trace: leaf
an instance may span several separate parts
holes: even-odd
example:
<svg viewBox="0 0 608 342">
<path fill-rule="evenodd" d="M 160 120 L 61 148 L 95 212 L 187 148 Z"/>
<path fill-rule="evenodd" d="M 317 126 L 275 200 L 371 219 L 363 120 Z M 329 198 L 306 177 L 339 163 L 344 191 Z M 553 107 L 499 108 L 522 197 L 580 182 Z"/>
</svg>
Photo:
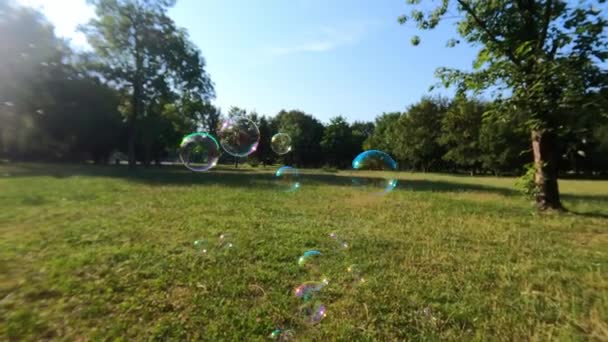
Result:
<svg viewBox="0 0 608 342">
<path fill-rule="evenodd" d="M 411 37 L 411 44 L 414 46 L 418 46 L 420 43 L 420 37 L 418 36 L 415 36 Z"/>
</svg>

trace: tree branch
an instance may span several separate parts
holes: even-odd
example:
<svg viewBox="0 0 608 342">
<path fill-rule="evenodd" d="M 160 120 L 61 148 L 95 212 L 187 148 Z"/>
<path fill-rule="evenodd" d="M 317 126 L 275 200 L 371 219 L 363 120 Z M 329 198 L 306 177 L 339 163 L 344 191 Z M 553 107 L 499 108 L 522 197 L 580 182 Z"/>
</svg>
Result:
<svg viewBox="0 0 608 342">
<path fill-rule="evenodd" d="M 547 0 L 547 1 L 544 14 L 541 34 L 539 39 L 537 48 L 542 49 L 544 45 L 547 35 L 551 17 L 552 11 L 552 0 Z"/>
<path fill-rule="evenodd" d="M 496 34 L 490 31 L 485 22 L 482 21 L 477 15 L 474 10 L 470 7 L 466 1 L 460 0 L 456 0 L 464 9 L 475 21 L 479 26 L 486 34 L 492 42 L 493 42 L 503 49 L 510 61 L 520 67 L 520 61 L 516 59 L 512 51 L 509 47 L 504 47 L 504 42 L 498 39 Z"/>
</svg>

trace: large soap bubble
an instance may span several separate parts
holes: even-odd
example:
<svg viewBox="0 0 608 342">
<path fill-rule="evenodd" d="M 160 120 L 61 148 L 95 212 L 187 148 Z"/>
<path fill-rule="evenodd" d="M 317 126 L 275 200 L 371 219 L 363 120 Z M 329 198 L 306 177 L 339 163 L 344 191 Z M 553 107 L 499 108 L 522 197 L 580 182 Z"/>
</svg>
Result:
<svg viewBox="0 0 608 342">
<path fill-rule="evenodd" d="M 218 135 L 222 148 L 229 154 L 236 157 L 245 157 L 256 151 L 259 143 L 260 135 L 257 125 L 252 121 L 244 117 L 235 117 L 224 120 L 221 124 L 218 131 Z"/>
<path fill-rule="evenodd" d="M 207 133 L 201 133 L 193 133 L 183 138 L 183 139 L 180 145 L 180 158 L 183 164 L 189 169 L 196 172 L 202 172 L 207 171 L 216 165 L 220 156 L 220 148 L 215 138 Z"/>
<path fill-rule="evenodd" d="M 396 187 L 398 182 L 396 176 L 397 164 L 387 153 L 377 150 L 368 150 L 360 154 L 352 161 L 353 175 L 353 184 L 369 189 L 376 189 L 384 193 L 388 193 Z"/>
</svg>

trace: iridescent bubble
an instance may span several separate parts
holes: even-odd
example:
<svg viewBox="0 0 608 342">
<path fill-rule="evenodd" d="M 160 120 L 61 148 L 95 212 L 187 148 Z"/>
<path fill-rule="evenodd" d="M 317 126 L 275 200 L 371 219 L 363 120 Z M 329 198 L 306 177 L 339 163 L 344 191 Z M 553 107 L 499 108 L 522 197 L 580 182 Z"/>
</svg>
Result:
<svg viewBox="0 0 608 342">
<path fill-rule="evenodd" d="M 392 191 L 397 185 L 398 182 L 396 177 L 397 163 L 387 154 L 381 151 L 375 150 L 368 150 L 358 155 L 352 162 L 353 174 L 353 183 L 365 188 L 378 189 L 385 193 Z"/>
<path fill-rule="evenodd" d="M 340 248 L 344 249 L 348 249 L 349 247 L 349 243 L 339 237 L 336 233 L 333 232 L 329 234 L 330 238 L 334 240 L 338 245 Z"/>
<path fill-rule="evenodd" d="M 206 133 L 193 133 L 185 137 L 184 137 L 180 145 L 180 158 L 183 164 L 189 169 L 196 172 L 205 172 L 217 165 L 220 155 L 220 147 L 216 140 L 210 135 Z"/>
<path fill-rule="evenodd" d="M 220 126 L 218 131 L 218 135 L 222 148 L 229 154 L 236 157 L 245 157 L 256 151 L 259 142 L 260 136 L 259 130 L 256 124 L 252 121 L 244 117 L 234 117 L 223 121 Z"/>
<path fill-rule="evenodd" d="M 326 307 L 323 303 L 316 301 L 312 301 L 306 303 L 299 308 L 299 312 L 301 316 L 303 321 L 311 325 L 318 324 L 322 319 L 326 317 L 327 313 Z"/>
<path fill-rule="evenodd" d="M 321 256 L 321 252 L 316 250 L 309 250 L 305 252 L 304 251 L 303 255 L 298 258 L 298 265 L 301 266 L 305 266 L 311 262 L 314 259 L 320 256 Z"/>
<path fill-rule="evenodd" d="M 208 251 L 208 242 L 204 240 L 195 240 L 193 244 L 194 244 L 194 247 L 202 253 L 206 254 Z"/>
<path fill-rule="evenodd" d="M 271 148 L 276 154 L 281 155 L 287 154 L 287 153 L 291 151 L 291 139 L 289 135 L 285 133 L 276 133 L 271 139 Z"/>
<path fill-rule="evenodd" d="M 304 283 L 300 285 L 294 289 L 294 293 L 297 298 L 300 298 L 306 301 L 310 300 L 315 293 L 318 292 L 328 285 L 327 278 L 322 281 L 309 281 Z"/>
<path fill-rule="evenodd" d="M 347 267 L 347 272 L 351 281 L 356 285 L 356 284 L 360 284 L 365 282 L 365 278 L 363 276 L 361 269 L 358 265 L 354 264 Z"/>
<path fill-rule="evenodd" d="M 269 338 L 274 340 L 287 342 L 285 341 L 291 341 L 294 339 L 295 335 L 294 331 L 289 329 L 284 329 L 276 328 L 269 336 Z"/>
<path fill-rule="evenodd" d="M 300 188 L 299 175 L 299 170 L 290 166 L 283 166 L 276 171 L 275 176 L 275 181 L 280 188 L 288 192 L 292 192 L 296 191 Z"/>
<path fill-rule="evenodd" d="M 231 237 L 229 233 L 221 233 L 218 239 L 218 244 L 220 248 L 226 249 L 230 249 L 234 247 L 233 243 L 229 240 L 231 240 Z"/>
</svg>

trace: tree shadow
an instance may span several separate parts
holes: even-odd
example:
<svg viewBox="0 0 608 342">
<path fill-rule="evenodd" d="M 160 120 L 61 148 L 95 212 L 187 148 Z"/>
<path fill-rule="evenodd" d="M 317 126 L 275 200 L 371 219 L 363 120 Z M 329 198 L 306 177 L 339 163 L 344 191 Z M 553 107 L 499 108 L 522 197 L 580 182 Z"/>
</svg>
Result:
<svg viewBox="0 0 608 342">
<path fill-rule="evenodd" d="M 119 165 L 111 165 L 101 166 L 82 164 L 19 164 L 15 165 L 3 164 L 0 174 L 7 174 L 11 177 L 49 176 L 57 178 L 66 178 L 76 176 L 84 176 L 118 178 L 153 186 L 160 185 L 177 185 L 181 186 L 202 185 L 219 185 L 231 187 L 252 187 L 269 189 L 276 178 L 273 173 L 278 168 L 235 169 L 225 165 L 221 165 L 209 172 L 199 173 L 192 172 L 179 165 L 164 165 L 160 167 L 138 168 L 130 171 L 127 166 Z M 503 196 L 521 196 L 518 191 L 511 188 L 442 180 L 400 179 L 396 190 L 448 193 L 469 192 L 480 192 L 497 194 Z M 300 182 L 304 184 L 346 186 L 353 186 L 353 179 L 347 174 L 326 173 L 319 170 L 303 170 L 300 175 Z M 596 195 L 570 194 L 562 194 L 564 201 L 593 201 L 608 202 L 608 195 Z M 382 182 L 383 178 L 365 177 L 358 177 L 366 182 Z M 598 213 L 577 213 L 582 216 L 588 215 L 603 216 Z"/>
<path fill-rule="evenodd" d="M 583 217 L 591 218 L 608 219 L 608 214 L 601 213 L 596 211 L 590 212 L 584 212 L 568 210 L 567 213 L 573 215 Z"/>
</svg>

